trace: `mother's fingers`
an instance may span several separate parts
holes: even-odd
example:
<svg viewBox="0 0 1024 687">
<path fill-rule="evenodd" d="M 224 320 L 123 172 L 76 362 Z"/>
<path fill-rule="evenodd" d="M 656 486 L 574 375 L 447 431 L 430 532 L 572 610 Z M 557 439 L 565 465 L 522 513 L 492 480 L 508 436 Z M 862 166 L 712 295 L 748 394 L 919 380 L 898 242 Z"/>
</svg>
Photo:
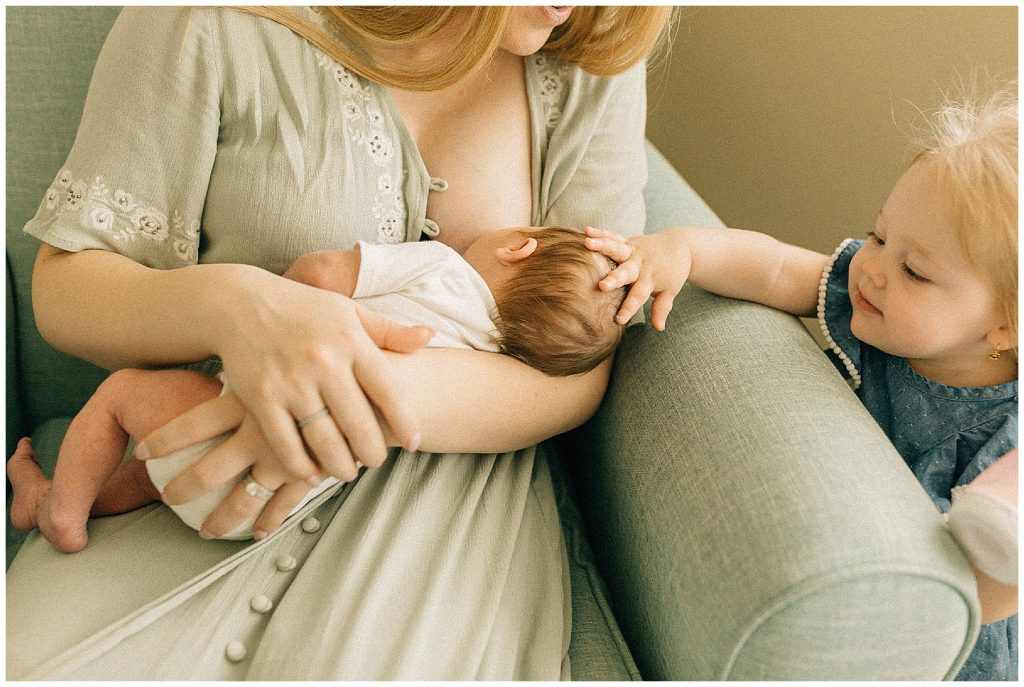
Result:
<svg viewBox="0 0 1024 687">
<path fill-rule="evenodd" d="M 349 447 L 330 413 L 325 412 L 321 415 L 317 413 L 300 429 L 307 447 L 315 456 L 323 472 L 347 482 L 355 477 L 356 469 Z"/>
<path fill-rule="evenodd" d="M 247 489 L 247 481 L 243 480 L 236 484 L 228 495 L 206 519 L 203 523 L 200 530 L 200 536 L 206 540 L 223 536 L 249 520 L 264 508 L 269 501 L 258 493 L 253 493 Z M 264 484 L 264 488 L 271 488 Z M 270 491 L 277 491 L 276 487 Z"/>
<path fill-rule="evenodd" d="M 387 448 L 382 430 L 368 398 L 376 404 L 381 397 L 393 407 L 404 407 L 403 401 L 389 398 L 393 387 L 385 381 L 381 383 L 383 368 L 386 362 L 381 355 L 379 365 L 362 365 L 357 362 L 355 368 L 356 380 L 347 379 L 325 391 L 325 395 L 337 425 L 351 450 L 352 458 L 369 467 L 376 467 L 383 463 L 387 456 Z M 344 473 L 330 472 L 344 481 L 355 479 L 357 466 L 352 463 L 344 466 Z M 362 388 L 356 388 L 356 381 Z"/>
<path fill-rule="evenodd" d="M 247 415 L 236 433 L 179 474 L 165 486 L 162 499 L 171 506 L 188 502 L 226 483 L 246 469 L 252 464 L 252 456 L 262 445 L 260 432 L 252 417 Z"/>
<path fill-rule="evenodd" d="M 267 442 L 284 469 L 294 478 L 304 480 L 312 486 L 318 485 L 322 477 L 316 464 L 308 453 L 295 419 L 302 420 L 320 411 L 306 403 L 306 408 L 300 410 L 294 415 L 283 408 L 277 407 L 258 419 L 259 423 Z"/>
<path fill-rule="evenodd" d="M 164 456 L 191 445 L 217 436 L 238 427 L 246 413 L 246 409 L 239 398 L 232 392 L 204 402 L 175 418 L 160 428 L 152 432 L 136 445 L 135 457 L 143 460 Z"/>
<path fill-rule="evenodd" d="M 253 525 L 253 534 L 255 539 L 261 539 L 278 528 L 291 513 L 301 502 L 309 491 L 309 486 L 303 482 L 288 482 L 279 488 L 274 495 L 266 504 L 256 519 Z"/>
<path fill-rule="evenodd" d="M 401 353 L 411 353 L 428 344 L 435 333 L 431 328 L 421 325 L 409 327 L 399 325 L 388 317 L 356 303 L 356 313 L 364 329 L 370 338 L 379 348 Z"/>
<path fill-rule="evenodd" d="M 375 348 L 369 348 L 354 359 L 353 370 L 364 397 L 378 409 L 395 437 L 404 448 L 411 451 L 416 450 L 421 440 L 419 421 L 407 389 L 393 374 L 383 354 Z M 361 408 L 359 414 L 363 429 L 372 426 L 380 431 L 379 423 L 370 408 L 368 416 Z M 374 449 L 368 460 L 352 445 L 357 458 L 369 466 L 379 465 L 380 453 Z M 357 310 L 361 319 L 368 311 L 360 306 Z M 338 407 L 338 402 L 332 397 L 332 408 Z M 352 431 L 358 434 L 361 428 L 356 425 Z M 375 435 L 371 440 L 375 447 L 377 440 Z M 351 446 L 353 439 L 346 433 Z M 379 444 L 384 445 L 382 436 Z"/>
</svg>

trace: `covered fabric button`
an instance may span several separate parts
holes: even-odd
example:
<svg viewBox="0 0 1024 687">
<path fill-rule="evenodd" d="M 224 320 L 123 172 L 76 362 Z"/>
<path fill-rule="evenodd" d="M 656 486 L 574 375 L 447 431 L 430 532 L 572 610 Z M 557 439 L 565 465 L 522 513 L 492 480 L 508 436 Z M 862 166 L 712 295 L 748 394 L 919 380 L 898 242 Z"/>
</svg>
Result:
<svg viewBox="0 0 1024 687">
<path fill-rule="evenodd" d="M 431 238 L 435 238 L 439 235 L 440 231 L 439 227 L 436 222 L 428 218 L 423 221 L 422 232 Z"/>
<path fill-rule="evenodd" d="M 440 192 L 445 192 L 448 188 L 448 183 L 445 179 L 437 177 L 431 177 L 429 187 L 431 191 Z"/>
<path fill-rule="evenodd" d="M 235 640 L 228 643 L 225 648 L 225 655 L 228 660 L 236 663 L 244 659 L 247 653 L 247 649 L 241 641 Z"/>
<path fill-rule="evenodd" d="M 296 559 L 289 555 L 285 554 L 277 557 L 275 564 L 277 569 L 282 572 L 287 572 L 292 570 L 296 567 L 297 563 Z"/>
<path fill-rule="evenodd" d="M 273 603 L 271 599 L 265 595 L 260 594 L 252 597 L 250 604 L 252 610 L 258 613 L 267 613 L 272 609 Z"/>
<path fill-rule="evenodd" d="M 307 533 L 313 533 L 319 530 L 321 525 L 320 521 L 314 517 L 311 516 L 304 519 L 301 524 L 303 531 Z"/>
</svg>

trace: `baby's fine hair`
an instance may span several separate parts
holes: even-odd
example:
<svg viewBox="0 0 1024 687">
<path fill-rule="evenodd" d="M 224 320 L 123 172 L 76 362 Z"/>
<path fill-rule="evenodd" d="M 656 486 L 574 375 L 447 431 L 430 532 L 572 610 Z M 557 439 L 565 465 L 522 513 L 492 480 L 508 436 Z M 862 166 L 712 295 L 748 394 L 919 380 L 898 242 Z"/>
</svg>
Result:
<svg viewBox="0 0 1024 687">
<path fill-rule="evenodd" d="M 1018 130 L 1018 101 L 1015 90 L 1005 89 L 977 102 L 963 97 L 961 102 L 948 101 L 929 118 L 929 130 L 917 141 L 920 152 L 915 160 L 931 160 L 938 163 L 940 186 L 952 201 L 955 230 L 967 262 L 980 278 L 989 282 L 995 291 L 1014 340 L 1017 334 Z"/>
<path fill-rule="evenodd" d="M 599 262 L 608 259 L 586 248 L 582 230 L 560 227 L 548 227 L 528 234 L 539 243 L 533 254 L 518 264 L 515 273 L 506 284 L 497 304 L 498 314 L 495 320 L 498 331 L 497 345 L 502 352 L 517 358 L 548 375 L 565 376 L 589 371 L 613 353 L 623 337 L 624 327 L 615 322 L 614 316 L 625 297 L 625 288 L 602 292 L 597 284 L 607 271 L 599 269 Z"/>
</svg>

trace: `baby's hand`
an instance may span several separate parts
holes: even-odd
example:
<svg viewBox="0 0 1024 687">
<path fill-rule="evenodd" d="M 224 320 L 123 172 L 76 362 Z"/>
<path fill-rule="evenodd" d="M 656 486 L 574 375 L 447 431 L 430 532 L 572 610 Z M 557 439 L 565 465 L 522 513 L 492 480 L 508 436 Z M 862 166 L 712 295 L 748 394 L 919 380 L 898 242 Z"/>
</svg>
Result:
<svg viewBox="0 0 1024 687">
<path fill-rule="evenodd" d="M 650 235 L 643 235 L 626 239 L 614 233 L 586 227 L 585 247 L 609 257 L 619 265 L 598 283 L 601 290 L 610 291 L 633 283 L 615 318 L 618 323 L 625 324 L 644 305 L 650 296 L 654 296 L 651 313 L 652 325 L 659 331 L 663 331 L 675 297 L 687 280 L 691 264 L 691 251 L 681 231 L 673 229 Z"/>
</svg>

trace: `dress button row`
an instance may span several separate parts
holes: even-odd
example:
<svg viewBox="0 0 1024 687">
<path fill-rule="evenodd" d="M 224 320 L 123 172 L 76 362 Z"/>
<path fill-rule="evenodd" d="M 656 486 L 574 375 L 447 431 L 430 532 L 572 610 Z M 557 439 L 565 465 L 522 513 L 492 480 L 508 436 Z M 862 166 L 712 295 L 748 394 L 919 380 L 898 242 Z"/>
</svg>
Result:
<svg viewBox="0 0 1024 687">
<path fill-rule="evenodd" d="M 315 533 L 320 529 L 321 525 L 320 521 L 314 517 L 310 516 L 302 520 L 301 527 L 305 533 Z"/>
<path fill-rule="evenodd" d="M 277 558 L 275 564 L 277 569 L 282 572 L 287 572 L 292 570 L 296 567 L 297 563 L 295 558 L 287 554 L 283 554 Z"/>
<path fill-rule="evenodd" d="M 263 614 L 269 612 L 273 607 L 273 603 L 271 599 L 265 595 L 261 594 L 255 596 L 251 599 L 250 606 L 253 611 Z"/>
<path fill-rule="evenodd" d="M 438 177 L 430 177 L 429 190 L 436 192 L 445 192 L 448 188 L 448 183 L 445 179 Z"/>
<path fill-rule="evenodd" d="M 241 641 L 235 640 L 228 643 L 225 648 L 225 655 L 228 660 L 234 663 L 242 661 L 246 656 L 247 650 L 244 644 Z"/>
</svg>

